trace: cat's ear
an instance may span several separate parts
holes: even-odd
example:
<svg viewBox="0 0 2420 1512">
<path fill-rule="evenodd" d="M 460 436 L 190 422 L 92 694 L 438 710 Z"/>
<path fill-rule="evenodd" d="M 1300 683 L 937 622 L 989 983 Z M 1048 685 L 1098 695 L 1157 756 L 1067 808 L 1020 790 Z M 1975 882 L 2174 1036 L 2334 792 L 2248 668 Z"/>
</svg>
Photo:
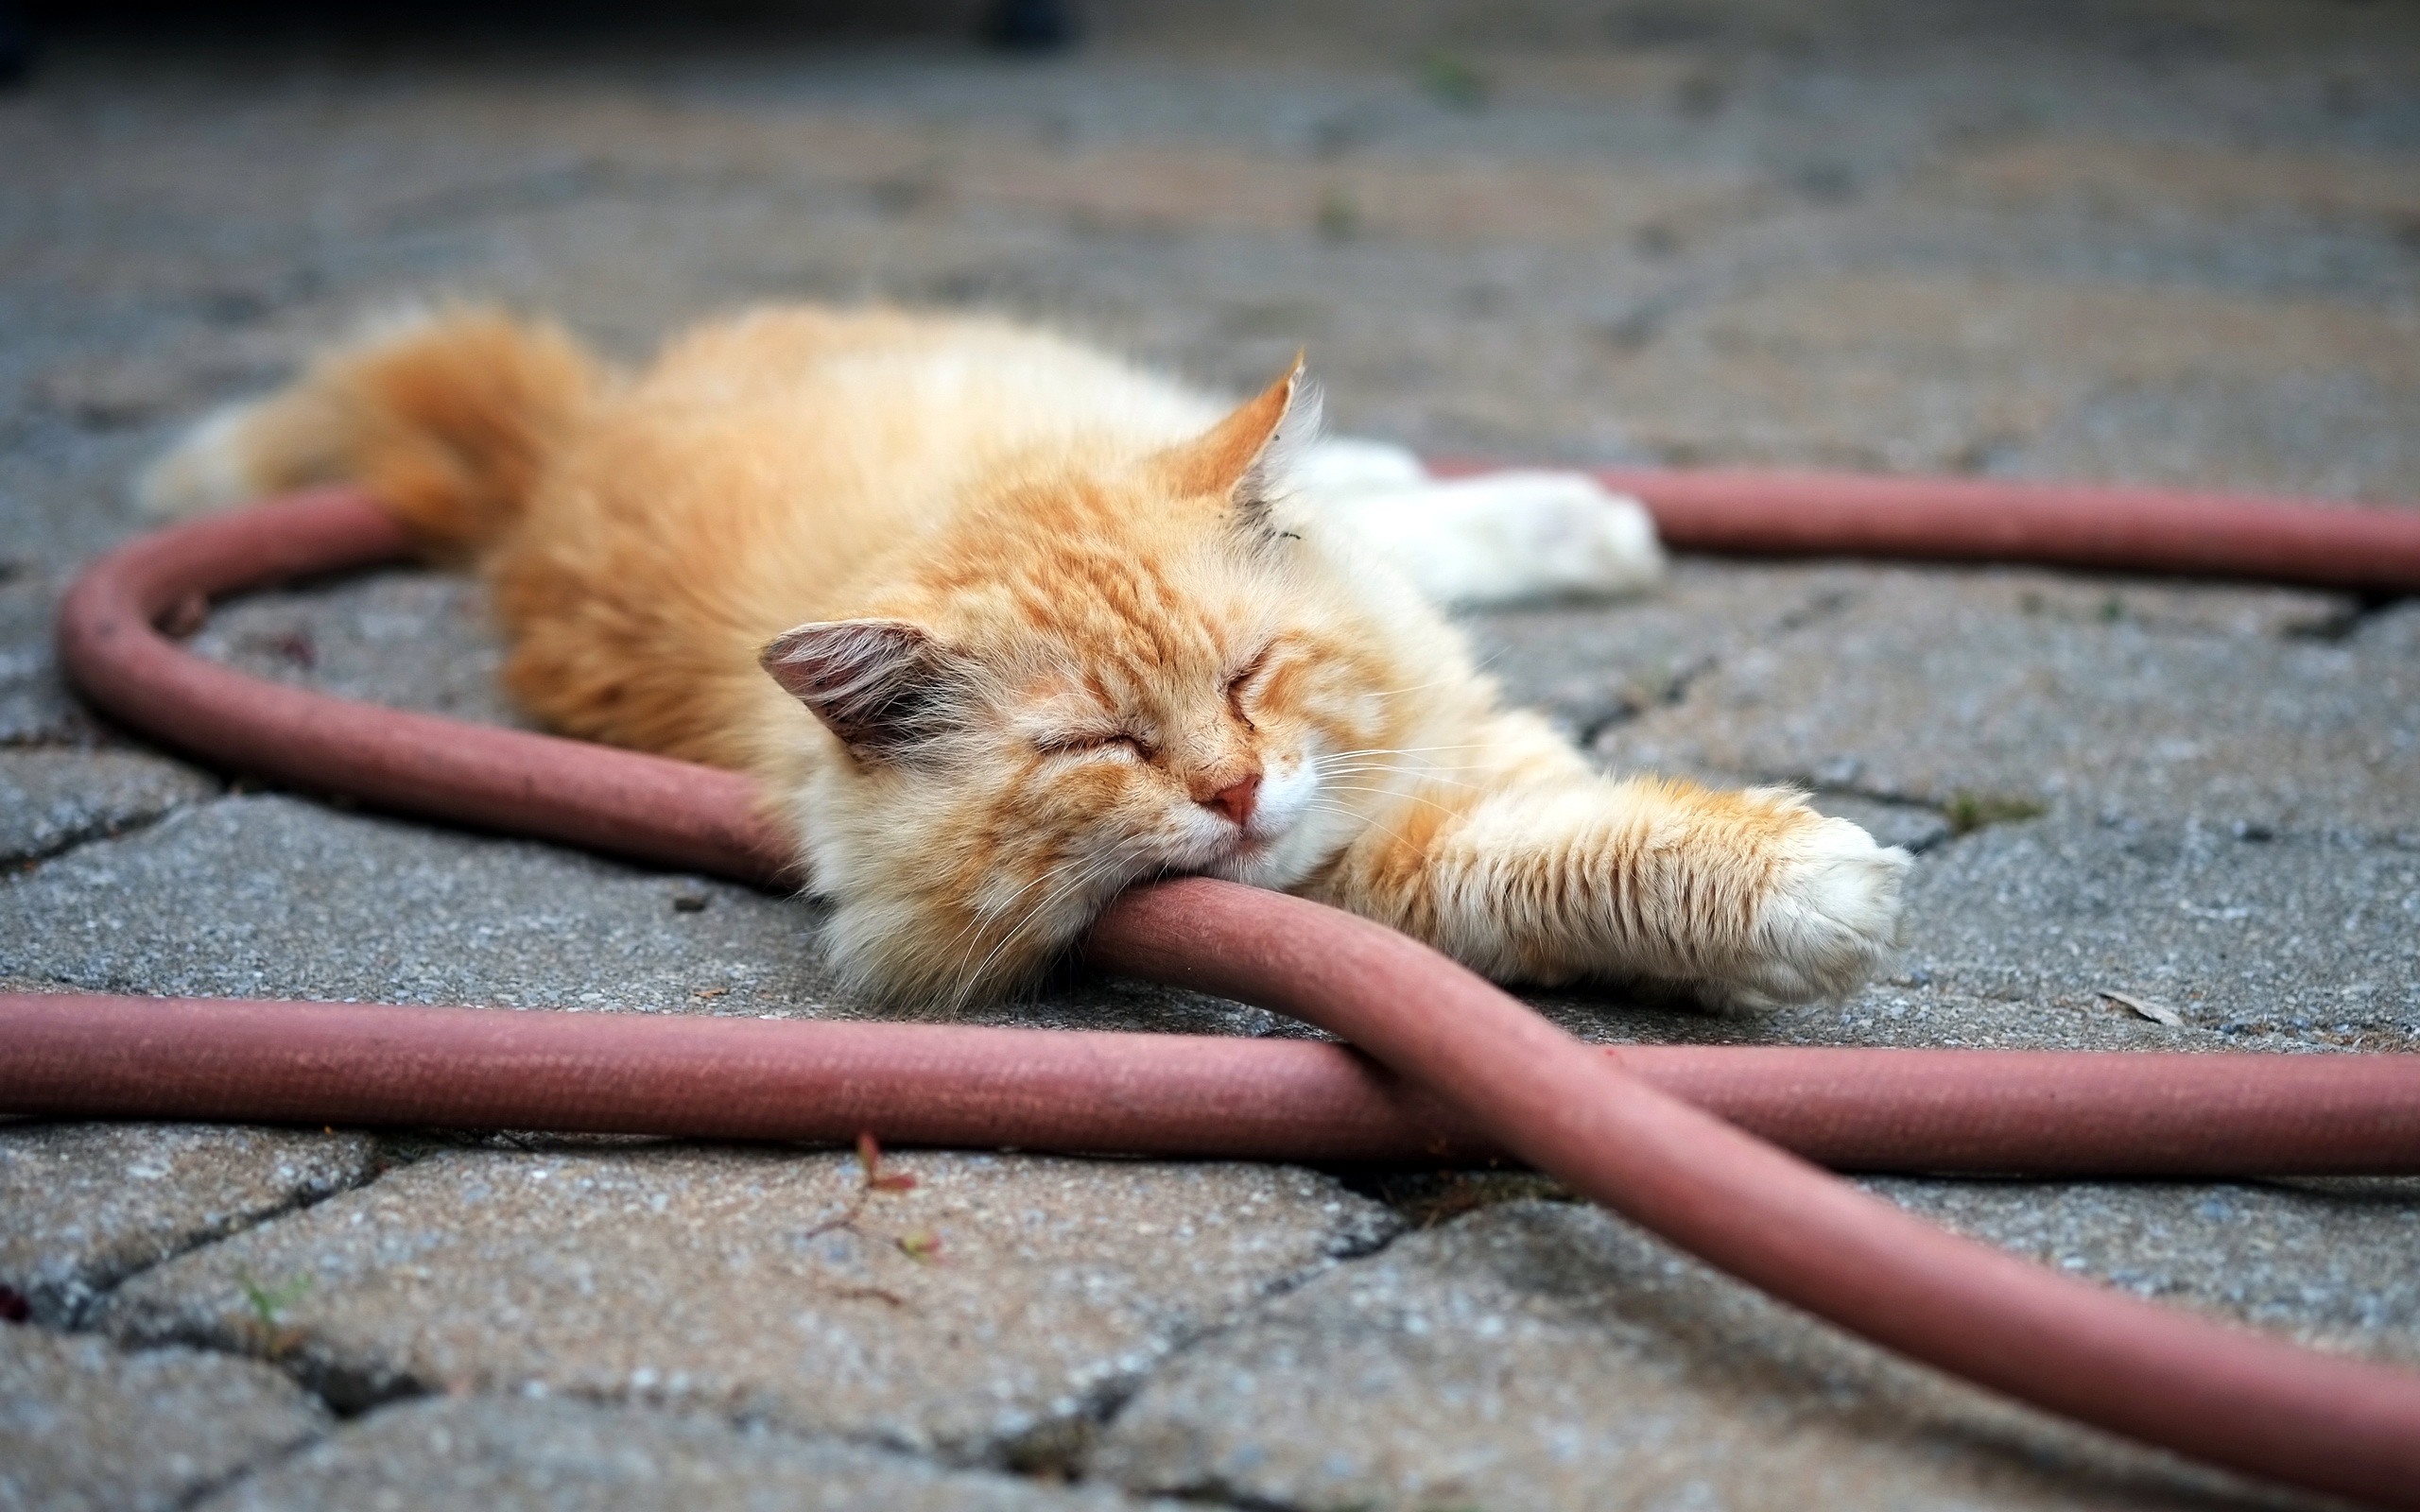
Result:
<svg viewBox="0 0 2420 1512">
<path fill-rule="evenodd" d="M 798 698 L 862 761 L 882 764 L 905 759 L 958 725 L 971 682 L 965 662 L 913 622 L 890 619 L 863 619 L 804 624 L 782 634 L 763 649 L 759 663 L 786 690 Z"/>
<path fill-rule="evenodd" d="M 1263 523 L 1271 501 L 1288 491 L 1296 462 L 1319 432 L 1322 399 L 1299 352 L 1290 369 L 1260 394 L 1237 407 L 1203 436 L 1160 455 L 1154 461 L 1174 489 L 1185 496 L 1221 498 L 1236 506 L 1252 523 Z"/>
</svg>

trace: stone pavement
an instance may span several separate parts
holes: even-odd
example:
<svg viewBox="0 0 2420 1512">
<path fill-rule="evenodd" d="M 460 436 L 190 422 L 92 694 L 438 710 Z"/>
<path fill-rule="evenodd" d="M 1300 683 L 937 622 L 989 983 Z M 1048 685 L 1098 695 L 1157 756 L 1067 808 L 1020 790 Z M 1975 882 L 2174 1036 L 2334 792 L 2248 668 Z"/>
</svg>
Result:
<svg viewBox="0 0 2420 1512">
<path fill-rule="evenodd" d="M 595 32 L 60 35 L 35 82 L 0 102 L 0 988 L 508 1004 L 576 1011 L 855 1015 L 816 959 L 805 906 L 727 885 L 334 808 L 182 763 L 78 709 L 51 667 L 46 616 L 78 566 L 138 528 L 124 482 L 193 413 L 261 387 L 366 309 L 435 289 L 544 304 L 626 353 L 679 320 L 755 299 L 882 297 L 1051 318 L 1219 384 L 1254 384 L 1306 342 L 1342 427 L 1442 453 L 1582 462 L 1772 463 L 2096 478 L 2420 502 L 2420 17 L 2390 5 L 2154 3 L 2014 10 L 1912 4 L 1099 5 L 1075 55 L 1006 60 L 963 50 L 955 31 L 620 23 Z M 14 1124 L 0 1132 L 0 1509 L 1103 1507 L 1158 1495 L 1248 1508 L 1821 1508 L 2304 1504 L 1949 1385 L 1765 1300 L 1529 1177 L 898 1152 L 921 1184 L 850 1211 L 856 1168 L 833 1152 L 422 1132 Z M 1785 781 L 1921 853 L 1903 968 L 1846 1004 L 1721 1021 L 1574 994 L 1540 1005 L 1596 1039 L 2325 1052 L 2420 1049 L 2420 603 L 2035 573 L 1688 560 L 1649 599 L 1494 613 L 1471 627 L 1506 681 L 1611 764 Z M 1918 1212 L 2081 1276 L 2329 1347 L 2420 1366 L 2420 1186 L 2402 1180 L 2223 1183 L 1892 1179 L 1869 1185 Z M 476 593 L 441 576 L 391 571 L 222 608 L 197 644 L 268 677 L 501 721 Z M 1112 981 L 1072 980 L 993 1021 L 1253 1034 L 1302 1032 L 1260 1010 Z M 2100 993 L 2173 1008 L 2166 1027 Z"/>
</svg>

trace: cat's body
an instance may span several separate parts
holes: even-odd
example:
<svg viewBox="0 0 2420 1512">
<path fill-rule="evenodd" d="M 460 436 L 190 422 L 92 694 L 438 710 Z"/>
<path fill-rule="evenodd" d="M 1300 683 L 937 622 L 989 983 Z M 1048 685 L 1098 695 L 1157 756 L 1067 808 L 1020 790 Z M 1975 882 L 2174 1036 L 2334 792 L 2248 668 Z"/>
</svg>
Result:
<svg viewBox="0 0 2420 1512">
<path fill-rule="evenodd" d="M 1750 1005 L 1838 994 L 1864 980 L 1893 944 L 1904 855 L 1783 794 L 1600 777 L 1532 715 L 1505 711 L 1443 617 L 1360 537 L 1398 514 L 1473 520 L 1503 502 L 1304 453 L 1317 421 L 1296 373 L 1235 411 L 1078 345 L 1000 322 L 891 313 L 785 308 L 699 328 L 632 380 L 611 374 L 554 330 L 472 310 L 430 318 L 333 354 L 285 394 L 210 421 L 150 475 L 154 501 L 190 507 L 335 478 L 362 482 L 442 553 L 479 560 L 513 644 L 506 680 L 527 709 L 565 732 L 752 771 L 800 843 L 817 891 L 832 898 L 834 959 L 866 987 L 899 1001 L 946 1005 L 1029 980 L 1125 885 L 1164 872 L 1199 872 L 1299 892 L 1395 925 L 1502 979 L 1651 978 Z M 1509 569 L 1483 561 L 1462 578 L 1498 592 Z M 1601 579 L 1637 567 L 1602 540 Z M 1484 551 L 1447 549 L 1448 584 Z"/>
</svg>

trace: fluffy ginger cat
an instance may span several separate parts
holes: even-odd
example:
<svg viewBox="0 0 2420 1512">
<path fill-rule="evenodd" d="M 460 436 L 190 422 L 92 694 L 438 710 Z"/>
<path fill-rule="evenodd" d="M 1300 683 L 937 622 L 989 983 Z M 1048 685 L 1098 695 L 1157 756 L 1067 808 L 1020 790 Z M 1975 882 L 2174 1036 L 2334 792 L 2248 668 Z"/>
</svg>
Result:
<svg viewBox="0 0 2420 1512">
<path fill-rule="evenodd" d="M 613 370 L 552 325 L 454 307 L 331 352 L 285 392 L 209 419 L 144 480 L 149 503 L 182 512 L 334 480 L 363 485 L 443 558 L 477 562 L 510 640 L 510 693 L 560 731 L 752 772 L 832 905 L 827 948 L 856 988 L 895 1004 L 947 1008 L 1030 983 L 1120 889 L 1143 878 L 1195 872 L 1301 894 L 1386 922 L 1502 981 L 1631 980 L 1676 986 L 1717 1006 L 1764 1006 L 1841 995 L 1865 981 L 1894 948 L 1906 855 L 1783 790 L 1720 791 L 1671 779 L 1603 777 L 1533 714 L 1506 710 L 1448 622 L 1368 540 L 1405 519 L 1461 539 L 1427 541 L 1437 593 L 1454 593 L 1455 562 L 1487 556 L 1469 528 L 1536 503 L 1537 489 L 1461 495 L 1413 475 L 1377 478 L 1314 449 L 1318 406 L 1300 367 L 1234 409 L 1069 341 L 1001 321 L 877 310 L 768 308 L 689 331 L 636 375 Z M 1602 559 L 1580 583 L 1652 573 L 1652 538 L 1616 512 L 1579 534 Z M 1474 593 L 1500 592 L 1506 573 L 1488 568 Z"/>
</svg>

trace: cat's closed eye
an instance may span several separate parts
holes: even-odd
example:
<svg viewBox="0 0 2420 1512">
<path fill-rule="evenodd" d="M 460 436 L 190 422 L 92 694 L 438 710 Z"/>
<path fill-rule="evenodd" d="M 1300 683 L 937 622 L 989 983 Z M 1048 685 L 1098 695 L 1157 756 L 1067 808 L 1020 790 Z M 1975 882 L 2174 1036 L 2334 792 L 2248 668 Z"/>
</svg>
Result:
<svg viewBox="0 0 2420 1512">
<path fill-rule="evenodd" d="M 1244 701 L 1253 682 L 1266 668 L 1276 648 L 1273 643 L 1261 648 L 1226 684 L 1225 694 L 1231 712 L 1248 730 L 1257 729 L 1244 709 Z"/>
<path fill-rule="evenodd" d="M 1137 736 L 1121 732 L 1088 732 L 1049 737 L 1034 742 L 1042 754 L 1072 757 L 1103 756 L 1130 757 L 1146 764 L 1156 758 L 1156 748 Z"/>
</svg>

